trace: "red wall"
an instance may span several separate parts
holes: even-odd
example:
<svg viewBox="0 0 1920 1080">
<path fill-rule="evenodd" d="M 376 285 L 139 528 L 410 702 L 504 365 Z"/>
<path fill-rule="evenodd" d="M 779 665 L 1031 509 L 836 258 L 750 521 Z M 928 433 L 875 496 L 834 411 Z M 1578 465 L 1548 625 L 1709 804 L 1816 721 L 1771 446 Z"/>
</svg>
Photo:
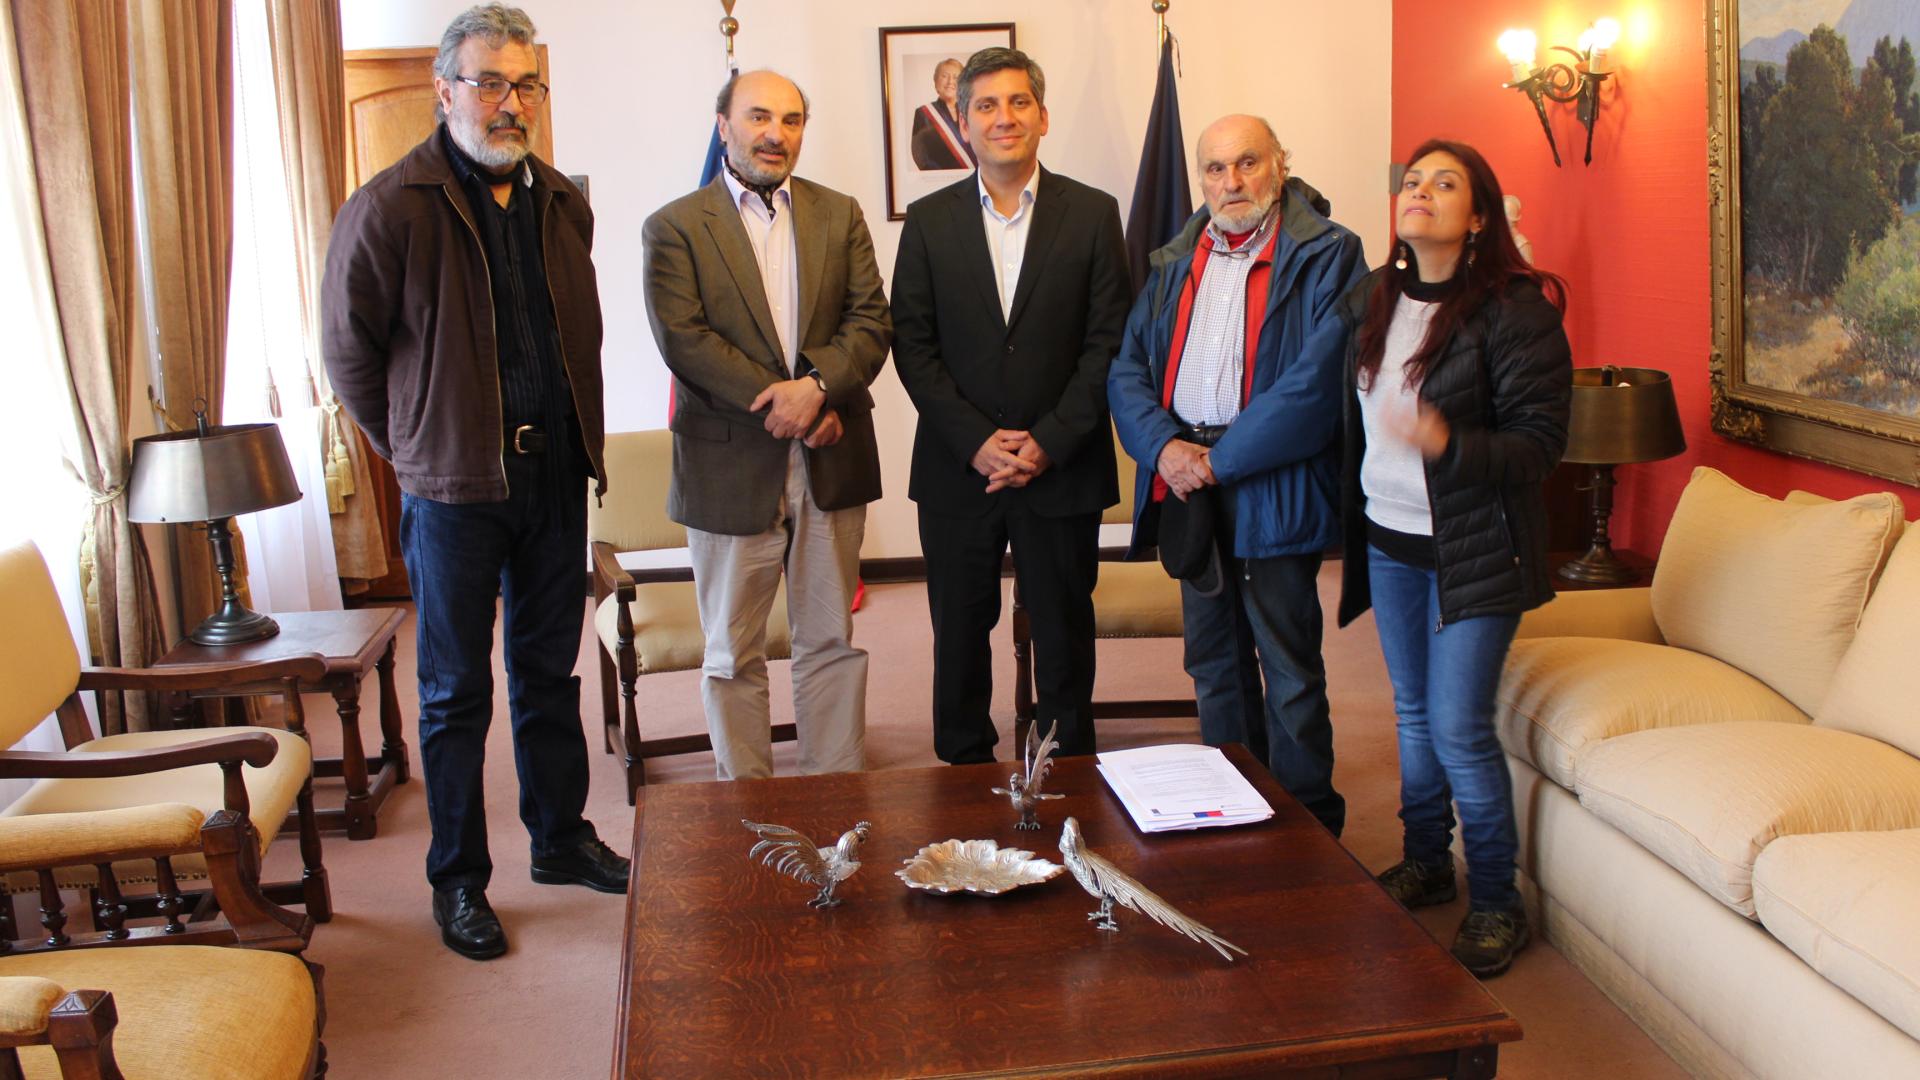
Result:
<svg viewBox="0 0 1920 1080">
<path fill-rule="evenodd" d="M 1656 554 L 1672 511 L 1694 465 L 1709 464 L 1755 490 L 1778 496 L 1795 487 L 1839 498 L 1888 489 L 1904 497 L 1909 517 L 1920 516 L 1920 489 L 1772 453 L 1722 438 L 1710 431 L 1708 361 L 1711 344 L 1706 128 L 1705 0 L 1462 0 L 1448 4 L 1394 4 L 1392 151 L 1398 161 L 1429 136 L 1455 137 L 1478 147 L 1498 172 L 1504 189 L 1524 202 L 1519 230 L 1533 242 L 1535 263 L 1567 278 L 1570 296 L 1567 326 L 1577 366 L 1611 363 L 1662 369 L 1673 378 L 1690 449 L 1672 460 L 1620 468 L 1614 523 L 1616 545 Z M 1618 78 L 1607 88 L 1591 166 L 1581 165 L 1585 133 L 1568 106 L 1548 105 L 1565 167 L 1556 169 L 1531 105 L 1521 93 L 1501 88 L 1509 71 L 1494 42 L 1507 27 L 1531 27 L 1539 37 L 1543 62 L 1550 44 L 1572 45 L 1589 21 L 1606 15 L 1620 20 L 1623 35 L 1614 55 Z"/>
</svg>

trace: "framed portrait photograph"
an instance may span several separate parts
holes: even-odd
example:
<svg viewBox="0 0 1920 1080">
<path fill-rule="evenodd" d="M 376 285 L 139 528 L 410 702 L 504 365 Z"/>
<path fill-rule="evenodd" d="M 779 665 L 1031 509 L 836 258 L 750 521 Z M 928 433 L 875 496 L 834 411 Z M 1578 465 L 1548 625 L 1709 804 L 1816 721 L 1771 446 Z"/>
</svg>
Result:
<svg viewBox="0 0 1920 1080">
<path fill-rule="evenodd" d="M 904 220 L 909 203 L 948 185 L 974 171 L 973 153 L 961 133 L 957 108 L 958 72 L 972 53 L 991 46 L 1015 47 L 1014 23 L 879 28 L 881 88 L 888 220 Z"/>
<path fill-rule="evenodd" d="M 1915 54 L 1920 51 L 1920 5 L 1891 20 L 1871 17 L 1870 4 L 1842 5 L 1838 13 L 1794 0 L 1709 0 L 1709 177 L 1713 307 L 1712 414 L 1714 431 L 1741 441 L 1908 484 L 1920 484 L 1920 189 L 1920 96 L 1916 96 Z"/>
</svg>

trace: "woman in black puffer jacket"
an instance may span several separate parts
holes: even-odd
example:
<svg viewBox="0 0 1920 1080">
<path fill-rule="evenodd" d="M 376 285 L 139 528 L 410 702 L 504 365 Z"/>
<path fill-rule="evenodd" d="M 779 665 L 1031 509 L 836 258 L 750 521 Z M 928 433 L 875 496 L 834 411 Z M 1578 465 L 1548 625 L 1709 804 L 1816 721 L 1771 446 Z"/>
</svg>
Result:
<svg viewBox="0 0 1920 1080">
<path fill-rule="evenodd" d="M 1482 978 L 1504 973 L 1530 934 L 1514 881 L 1517 840 L 1510 779 L 1493 727 L 1494 692 L 1521 613 L 1552 599 L 1541 485 L 1565 449 L 1571 380 L 1570 350 L 1562 326 L 1565 287 L 1558 277 L 1530 269 L 1513 243 L 1498 182 L 1483 158 L 1468 145 L 1434 140 L 1413 153 L 1397 202 L 1395 259 L 1357 284 L 1343 302 L 1351 327 L 1345 411 L 1343 494 L 1345 554 L 1341 626 L 1372 606 L 1394 693 L 1401 767 L 1405 858 L 1378 878 L 1407 907 L 1448 902 L 1457 894 L 1450 848 L 1457 802 L 1468 868 L 1470 909 L 1452 945 L 1455 956 Z"/>
</svg>

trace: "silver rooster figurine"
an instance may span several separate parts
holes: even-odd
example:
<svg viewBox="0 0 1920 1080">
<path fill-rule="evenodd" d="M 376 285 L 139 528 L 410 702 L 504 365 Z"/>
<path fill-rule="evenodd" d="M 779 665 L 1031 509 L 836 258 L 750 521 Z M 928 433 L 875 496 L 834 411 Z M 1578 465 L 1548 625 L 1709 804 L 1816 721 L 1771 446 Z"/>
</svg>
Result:
<svg viewBox="0 0 1920 1080">
<path fill-rule="evenodd" d="M 749 858 L 760 858 L 762 863 L 799 880 L 819 887 L 819 892 L 807 902 L 811 907 L 824 908 L 838 905 L 842 902 L 833 895 L 836 887 L 860 869 L 859 849 L 871 833 L 871 824 L 863 820 L 842 834 L 833 847 L 816 847 L 809 838 L 793 829 L 781 825 L 757 823 L 743 819 L 742 824 L 761 838 L 750 851 Z"/>
<path fill-rule="evenodd" d="M 1220 937 L 1208 928 L 1186 916 L 1103 857 L 1085 847 L 1079 823 L 1070 815 L 1065 821 L 1059 844 L 1065 865 L 1086 892 L 1100 900 L 1101 907 L 1087 916 L 1100 930 L 1117 932 L 1119 928 L 1112 915 L 1114 904 L 1140 913 L 1193 940 L 1209 945 L 1231 962 L 1234 958 L 1229 952 L 1247 955 L 1246 951 Z"/>
<path fill-rule="evenodd" d="M 995 794 L 1008 796 L 1012 804 L 1021 816 L 1015 828 L 1036 830 L 1041 827 L 1036 815 L 1038 801 L 1061 799 L 1064 795 L 1044 793 L 1040 790 L 1052 767 L 1051 755 L 1057 745 L 1056 736 L 1058 723 L 1057 718 L 1043 739 L 1036 739 L 1037 727 L 1028 726 L 1022 771 L 1011 774 L 1008 787 L 994 787 L 990 790 Z"/>
</svg>

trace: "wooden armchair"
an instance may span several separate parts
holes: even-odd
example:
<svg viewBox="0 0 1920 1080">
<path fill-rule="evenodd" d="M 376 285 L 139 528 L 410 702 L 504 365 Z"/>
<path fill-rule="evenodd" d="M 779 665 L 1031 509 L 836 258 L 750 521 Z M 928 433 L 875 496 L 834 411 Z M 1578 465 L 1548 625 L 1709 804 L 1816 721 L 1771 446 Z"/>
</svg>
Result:
<svg viewBox="0 0 1920 1080">
<path fill-rule="evenodd" d="M 1141 638 L 1168 638 L 1179 642 L 1185 638 L 1180 583 L 1169 577 L 1159 561 L 1122 562 L 1123 549 L 1102 548 L 1099 575 L 1093 595 L 1096 639 Z M 1016 672 L 1014 748 L 1025 746 L 1026 729 L 1034 720 L 1037 711 L 1033 687 L 1030 624 L 1015 584 L 1012 625 Z M 1127 718 L 1198 717 L 1197 703 L 1193 698 L 1092 702 L 1092 716 L 1098 718 Z M 1115 440 L 1121 502 L 1103 513 L 1101 525 L 1132 525 L 1136 465 Z"/>
<path fill-rule="evenodd" d="M 615 752 L 616 731 L 624 751 L 629 805 L 645 781 L 644 759 L 712 750 L 708 734 L 643 740 L 639 729 L 636 685 L 639 675 L 700 669 L 704 659 L 704 635 L 698 614 L 691 569 L 686 565 L 631 571 L 619 565 L 618 554 L 633 551 L 668 551 L 687 547 L 685 529 L 667 517 L 666 507 L 672 460 L 670 431 L 656 430 L 607 435 L 603 457 L 614 499 L 588 509 L 596 609 L 595 626 L 601 645 L 601 688 L 606 751 Z M 783 581 L 768 620 L 766 652 L 769 660 L 790 659 L 791 643 Z M 795 725 L 786 722 L 772 727 L 774 741 L 795 740 Z"/>
<path fill-rule="evenodd" d="M 192 1077 L 196 1080 L 295 1080 L 324 1075 L 322 971 L 301 957 L 314 925 L 309 917 L 274 905 L 259 889 L 259 840 L 247 815 L 223 809 L 206 821 L 189 805 L 164 804 L 95 812 L 0 819 L 0 872 L 28 874 L 42 882 L 41 935 L 22 941 L 13 925 L 11 896 L 0 901 L 6 924 L 0 932 L 0 1080 L 21 1077 L 108 1080 L 132 1077 Z M 152 862 L 160 880 L 175 880 L 171 862 L 185 853 L 205 863 L 220 916 L 187 923 L 178 889 L 167 889 L 168 913 L 164 926 L 130 928 L 106 867 L 132 859 Z M 76 863 L 98 867 L 103 885 L 92 906 L 93 931 L 70 934 L 55 879 L 59 868 Z M 271 738 L 243 734 L 250 755 L 270 759 L 278 749 Z"/>
<path fill-rule="evenodd" d="M 0 623 L 0 746 L 13 746 L 50 713 L 55 713 L 67 752 L 0 751 L 0 779 L 32 779 L 35 785 L 0 814 L 1 819 L 67 815 L 171 803 L 185 804 L 207 818 L 224 809 L 247 815 L 262 852 L 292 811 L 296 810 L 303 867 L 302 879 L 263 887 L 276 902 L 302 904 L 317 922 L 331 918 L 330 894 L 311 794 L 312 754 L 306 739 L 297 684 L 325 677 L 325 662 L 318 654 L 268 663 L 185 665 L 156 669 L 82 668 L 44 561 L 32 544 L 0 549 L 0 596 L 10 611 Z M 80 691 L 170 693 L 262 682 L 280 686 L 287 728 L 229 728 L 218 734 L 197 730 L 132 732 L 95 739 L 79 699 Z M 0 873 L 0 896 L 72 888 L 116 895 L 130 886 L 152 886 L 152 895 L 126 901 L 135 915 L 167 915 L 167 898 L 179 878 L 209 878 L 206 860 L 192 851 L 171 858 L 169 878 L 142 859 L 110 860 L 111 874 L 92 864 L 61 867 L 49 883 L 21 873 Z M 212 895 L 198 891 L 187 898 L 211 911 Z"/>
</svg>

